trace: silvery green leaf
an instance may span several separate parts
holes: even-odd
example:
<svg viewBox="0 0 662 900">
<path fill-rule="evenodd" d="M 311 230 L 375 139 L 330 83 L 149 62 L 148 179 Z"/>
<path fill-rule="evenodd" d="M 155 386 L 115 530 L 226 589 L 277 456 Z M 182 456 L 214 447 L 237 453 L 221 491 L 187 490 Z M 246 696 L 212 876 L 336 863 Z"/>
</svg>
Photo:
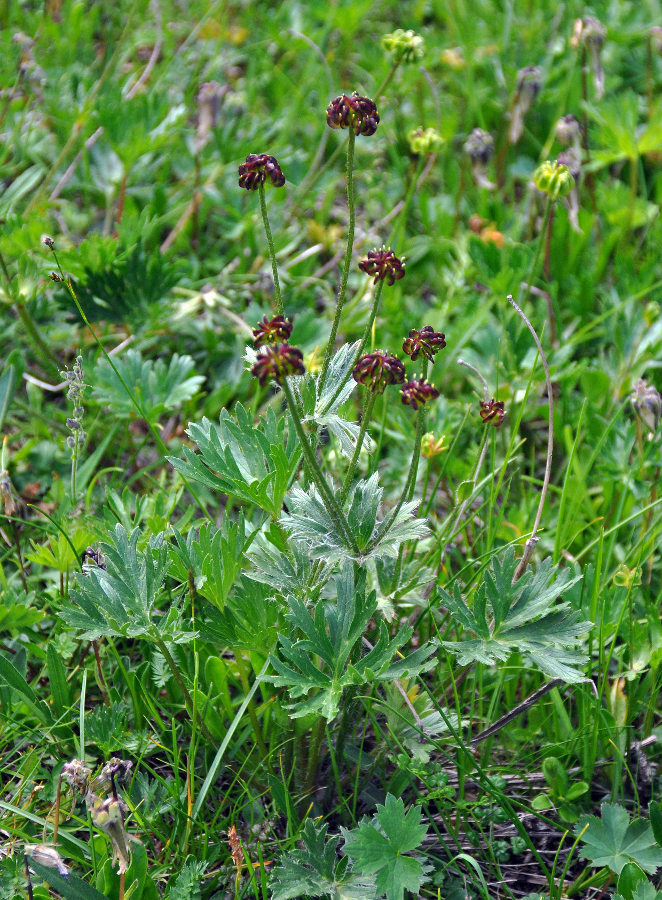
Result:
<svg viewBox="0 0 662 900">
<path fill-rule="evenodd" d="M 314 414 L 315 421 L 323 422 L 324 417 L 335 414 L 339 408 L 349 397 L 355 387 L 355 383 L 351 377 L 351 371 L 360 342 L 343 345 L 340 349 L 332 358 L 329 365 L 325 382 L 321 394 L 318 390 L 318 396 Z"/>
<path fill-rule="evenodd" d="M 452 595 L 439 588 L 440 600 L 461 627 L 475 637 L 465 640 L 444 642 L 444 646 L 458 657 L 458 661 L 464 665 L 479 662 L 489 665 L 505 661 L 517 651 L 551 678 L 559 678 L 571 684 L 585 680 L 581 668 L 589 659 L 581 646 L 581 639 L 591 627 L 591 623 L 583 619 L 578 611 L 573 611 L 568 600 L 559 600 L 559 594 L 576 583 L 580 579 L 567 572 L 556 573 L 550 560 L 543 561 L 535 573 L 529 568 L 519 580 L 513 583 L 517 562 L 511 547 L 500 560 L 495 558 L 476 591 L 471 605 L 462 597 L 458 585 L 454 585 Z"/>
<path fill-rule="evenodd" d="M 344 419 L 337 415 L 328 415 L 319 418 L 317 421 L 326 426 L 331 434 L 338 440 L 340 451 L 348 458 L 352 457 L 355 449 L 360 427 L 356 424 Z M 364 436 L 363 447 L 369 453 L 374 447 L 374 442 L 366 432 Z"/>
<path fill-rule="evenodd" d="M 311 557 L 305 544 L 292 540 L 288 542 L 290 552 L 286 553 L 269 540 L 267 534 L 261 533 L 253 542 L 249 556 L 251 568 L 244 573 L 251 579 L 271 584 L 274 589 L 284 594 L 298 594 L 307 589 L 312 566 Z"/>
</svg>

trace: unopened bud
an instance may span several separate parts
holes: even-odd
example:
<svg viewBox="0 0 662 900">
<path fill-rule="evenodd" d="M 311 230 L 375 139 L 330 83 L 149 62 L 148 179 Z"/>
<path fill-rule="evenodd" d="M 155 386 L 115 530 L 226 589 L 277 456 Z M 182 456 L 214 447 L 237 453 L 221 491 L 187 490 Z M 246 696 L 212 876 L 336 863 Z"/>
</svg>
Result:
<svg viewBox="0 0 662 900">
<path fill-rule="evenodd" d="M 572 188 L 574 180 L 567 165 L 562 165 L 557 162 L 547 161 L 539 166 L 534 172 L 533 177 L 534 184 L 538 190 L 550 196 L 553 201 L 561 197 L 567 196 Z"/>
</svg>

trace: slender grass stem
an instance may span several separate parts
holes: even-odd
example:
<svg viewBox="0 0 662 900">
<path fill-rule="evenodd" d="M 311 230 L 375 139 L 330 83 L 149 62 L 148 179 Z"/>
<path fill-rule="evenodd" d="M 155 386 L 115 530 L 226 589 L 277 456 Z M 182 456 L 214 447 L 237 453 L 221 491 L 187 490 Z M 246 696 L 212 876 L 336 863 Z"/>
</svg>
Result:
<svg viewBox="0 0 662 900">
<path fill-rule="evenodd" d="M 289 411 L 312 479 L 319 491 L 325 507 L 338 531 L 343 537 L 353 554 L 360 555 L 359 549 L 340 506 L 337 502 L 318 464 L 306 434 L 303 428 L 292 392 L 285 377 L 282 385 L 286 398 Z"/>
<path fill-rule="evenodd" d="M 193 723 L 197 720 L 197 715 L 193 699 L 187 687 L 180 669 L 165 642 L 160 638 L 155 638 L 155 642 L 159 650 L 165 659 L 168 666 L 184 697 L 185 705 Z M 217 743 L 204 722 L 200 720 L 199 724 L 207 740 L 213 745 Z"/>
<path fill-rule="evenodd" d="M 284 315 L 284 310 L 281 290 L 279 278 L 274 244 L 267 211 L 264 183 L 259 183 L 259 193 L 260 205 L 264 228 L 269 250 L 274 282 L 274 287 L 276 302 L 276 312 L 280 315 Z"/>
<path fill-rule="evenodd" d="M 363 443 L 368 423 L 369 423 L 377 395 L 373 393 L 369 393 L 367 397 L 363 412 L 360 430 L 353 455 L 351 460 L 341 489 L 340 498 L 341 506 L 347 496 L 351 482 Z"/>
<path fill-rule="evenodd" d="M 353 249 L 355 225 L 355 205 L 353 171 L 354 150 L 356 136 L 353 129 L 349 129 L 346 165 L 348 207 L 348 225 L 347 242 L 341 279 L 336 309 L 320 375 L 319 388 L 320 393 L 325 382 L 336 339 L 339 324 L 346 297 L 346 292 Z"/>
</svg>

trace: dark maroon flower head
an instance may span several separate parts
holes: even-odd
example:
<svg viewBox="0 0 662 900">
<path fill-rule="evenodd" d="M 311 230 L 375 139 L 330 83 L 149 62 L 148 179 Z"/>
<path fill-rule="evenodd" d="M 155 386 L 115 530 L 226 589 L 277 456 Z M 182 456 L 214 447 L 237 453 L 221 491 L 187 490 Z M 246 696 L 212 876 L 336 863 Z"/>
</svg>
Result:
<svg viewBox="0 0 662 900">
<path fill-rule="evenodd" d="M 403 383 L 405 374 L 404 365 L 398 358 L 378 349 L 377 351 L 361 356 L 354 367 L 352 374 L 355 381 L 367 387 L 372 393 L 379 394 L 383 393 L 387 385 Z"/>
<path fill-rule="evenodd" d="M 327 124 L 332 128 L 352 128 L 356 135 L 371 136 L 376 132 L 380 119 L 376 105 L 372 100 L 355 92 L 350 96 L 344 94 L 332 100 L 327 109 Z"/>
<path fill-rule="evenodd" d="M 259 350 L 256 361 L 251 369 L 251 374 L 259 380 L 263 387 L 271 377 L 279 384 L 282 384 L 285 377 L 291 375 L 305 375 L 302 352 L 297 348 L 291 347 L 285 343 L 276 345 L 267 345 Z"/>
<path fill-rule="evenodd" d="M 439 391 L 431 384 L 423 380 L 412 380 L 402 385 L 401 392 L 402 403 L 411 407 L 412 409 L 417 410 L 429 400 L 433 400 L 439 396 Z"/>
<path fill-rule="evenodd" d="M 434 332 L 432 326 L 428 325 L 423 327 L 420 331 L 414 329 L 410 330 L 409 335 L 403 342 L 403 350 L 414 362 L 421 353 L 432 363 L 434 355 L 442 349 L 446 347 L 445 334 L 438 332 Z"/>
<path fill-rule="evenodd" d="M 238 167 L 239 181 L 239 186 L 248 190 L 257 190 L 260 185 L 264 184 L 267 176 L 275 187 L 282 187 L 285 183 L 285 177 L 275 157 L 264 154 L 249 154 L 246 158 L 245 162 Z"/>
<path fill-rule="evenodd" d="M 503 401 L 497 401 L 493 398 L 488 401 L 480 401 L 480 415 L 484 423 L 492 422 L 496 428 L 502 424 L 505 416 L 505 410 Z"/>
<path fill-rule="evenodd" d="M 265 315 L 262 321 L 258 323 L 257 327 L 253 329 L 254 343 L 257 348 L 265 344 L 274 344 L 288 341 L 292 331 L 293 326 L 291 321 L 280 315 L 275 316 L 270 319 Z"/>
<path fill-rule="evenodd" d="M 382 248 L 369 251 L 367 255 L 359 264 L 359 268 L 365 273 L 370 276 L 374 276 L 374 285 L 380 280 L 388 280 L 388 284 L 391 286 L 398 280 L 402 279 L 405 274 L 405 266 L 404 259 L 400 259 L 389 249 Z"/>
</svg>

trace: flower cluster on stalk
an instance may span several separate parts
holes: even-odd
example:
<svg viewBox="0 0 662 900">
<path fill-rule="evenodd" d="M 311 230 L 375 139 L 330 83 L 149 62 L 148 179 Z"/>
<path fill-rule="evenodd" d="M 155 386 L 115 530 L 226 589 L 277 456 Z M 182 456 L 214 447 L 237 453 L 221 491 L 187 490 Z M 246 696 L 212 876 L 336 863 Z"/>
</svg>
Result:
<svg viewBox="0 0 662 900">
<path fill-rule="evenodd" d="M 360 95 L 356 91 L 350 96 L 344 93 L 332 100 L 327 109 L 327 124 L 334 129 L 353 129 L 356 135 L 371 136 L 376 132 L 380 119 L 375 102 L 369 98 Z"/>
<path fill-rule="evenodd" d="M 435 332 L 432 326 L 428 325 L 423 327 L 420 331 L 415 329 L 410 330 L 408 337 L 403 342 L 403 351 L 411 357 L 412 361 L 416 361 L 420 353 L 432 363 L 434 355 L 446 347 L 445 335 L 440 332 Z"/>
<path fill-rule="evenodd" d="M 285 183 L 285 177 L 276 158 L 266 154 L 249 154 L 246 158 L 245 162 L 239 165 L 238 169 L 239 181 L 239 187 L 249 190 L 257 190 L 265 183 L 267 176 L 275 187 L 282 187 Z"/>
<path fill-rule="evenodd" d="M 484 424 L 492 423 L 495 427 L 499 427 L 503 423 L 505 416 L 505 406 L 503 401 L 497 401 L 493 398 L 485 401 L 480 401 L 480 415 Z"/>
<path fill-rule="evenodd" d="M 400 390 L 402 403 L 411 407 L 412 409 L 417 410 L 429 400 L 436 399 L 439 395 L 439 391 L 433 385 L 422 379 L 405 382 Z"/>
<path fill-rule="evenodd" d="M 269 319 L 265 316 L 253 331 L 255 346 L 259 348 L 256 359 L 250 371 L 255 376 L 263 387 L 271 377 L 279 384 L 282 384 L 285 377 L 293 375 L 304 375 L 305 371 L 302 352 L 298 348 L 292 347 L 287 343 L 292 331 L 292 322 L 281 315 L 277 315 Z"/>
<path fill-rule="evenodd" d="M 352 374 L 355 381 L 363 385 L 372 393 L 379 394 L 383 393 L 387 385 L 404 383 L 405 371 L 403 363 L 396 357 L 382 350 L 378 350 L 361 356 L 354 367 Z"/>
<path fill-rule="evenodd" d="M 391 249 L 382 248 L 370 250 L 367 255 L 359 264 L 359 268 L 366 274 L 370 276 L 374 276 L 373 283 L 376 284 L 380 280 L 386 280 L 391 287 L 398 280 L 402 279 L 405 274 L 405 266 L 404 259 L 399 259 Z"/>
</svg>

